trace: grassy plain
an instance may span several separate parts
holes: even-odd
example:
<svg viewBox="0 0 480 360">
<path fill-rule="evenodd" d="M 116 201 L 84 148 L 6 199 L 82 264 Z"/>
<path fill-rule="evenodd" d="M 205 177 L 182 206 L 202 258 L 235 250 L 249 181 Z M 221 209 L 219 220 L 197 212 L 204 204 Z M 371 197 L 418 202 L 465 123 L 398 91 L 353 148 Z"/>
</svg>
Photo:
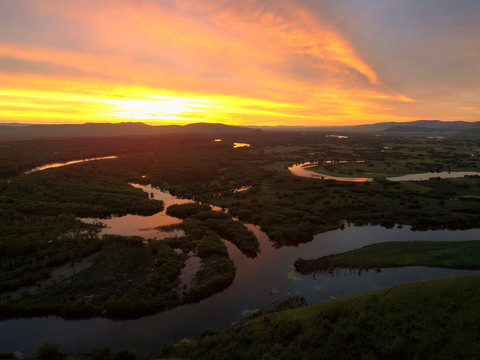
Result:
<svg viewBox="0 0 480 360">
<path fill-rule="evenodd" d="M 374 157 L 360 149 L 356 152 L 342 152 L 334 158 L 322 160 L 318 166 L 311 168 L 311 170 L 333 176 L 352 177 L 368 177 L 378 179 L 427 172 L 431 172 L 434 178 L 434 172 L 451 171 L 456 168 L 456 171 L 472 171 L 476 166 L 478 171 L 478 165 L 475 160 L 468 162 L 468 158 L 473 159 L 480 155 L 478 149 L 470 148 L 470 154 L 466 154 L 464 149 L 459 149 L 453 146 L 444 146 L 444 139 L 429 139 L 434 141 L 430 143 L 412 143 L 400 144 L 393 142 L 385 142 L 379 153 Z M 465 157 L 459 162 L 458 160 L 462 155 Z M 436 146 L 434 140 L 438 142 L 438 146 Z"/>
<path fill-rule="evenodd" d="M 344 253 L 331 255 L 312 260 L 297 259 L 294 264 L 297 271 L 301 273 L 308 273 L 326 271 L 330 271 L 336 268 L 354 268 L 365 269 L 410 266 L 423 266 L 440 267 L 460 269 L 480 269 L 480 241 L 443 242 L 423 241 L 415 241 L 413 242 L 390 242 L 371 245 L 358 249 Z"/>
</svg>

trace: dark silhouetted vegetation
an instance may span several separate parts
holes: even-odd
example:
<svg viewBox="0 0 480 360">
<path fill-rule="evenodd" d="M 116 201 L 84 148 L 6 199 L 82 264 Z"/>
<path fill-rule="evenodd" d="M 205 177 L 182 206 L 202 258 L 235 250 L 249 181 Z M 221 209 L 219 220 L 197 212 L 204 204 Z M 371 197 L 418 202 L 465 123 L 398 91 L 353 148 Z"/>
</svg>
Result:
<svg viewBox="0 0 480 360">
<path fill-rule="evenodd" d="M 201 259 L 201 267 L 195 275 L 192 286 L 186 289 L 183 294 L 186 302 L 198 301 L 228 287 L 234 279 L 235 273 L 235 266 L 229 258 L 226 247 L 221 238 L 222 237 L 232 242 L 247 256 L 256 256 L 259 250 L 259 245 L 255 235 L 242 224 L 232 219 L 230 215 L 220 212 L 212 211 L 209 205 L 189 204 L 173 205 L 167 208 L 167 214 L 181 218 L 185 234 L 184 238 L 172 238 L 167 241 L 173 246 L 180 248 L 185 253 L 192 251 Z"/>
</svg>

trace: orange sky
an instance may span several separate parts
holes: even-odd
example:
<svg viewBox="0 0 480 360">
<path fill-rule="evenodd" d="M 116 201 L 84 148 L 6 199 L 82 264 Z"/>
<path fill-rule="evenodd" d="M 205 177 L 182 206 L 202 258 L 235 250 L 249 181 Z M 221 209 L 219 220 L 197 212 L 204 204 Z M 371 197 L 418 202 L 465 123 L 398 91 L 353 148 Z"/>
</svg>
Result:
<svg viewBox="0 0 480 360">
<path fill-rule="evenodd" d="M 480 51 L 474 34 L 480 33 L 478 18 L 480 8 L 471 2 L 464 6 L 455 6 L 458 2 L 443 0 L 426 0 L 420 4 L 408 1 L 345 0 L 331 1 L 324 0 L 270 1 L 255 0 L 235 1 L 86 0 L 82 1 L 48 0 L 0 1 L 0 122 L 61 123 L 143 121 L 152 124 L 183 123 L 203 121 L 242 125 L 351 125 L 365 123 L 427 119 L 479 121 L 480 117 Z"/>
</svg>

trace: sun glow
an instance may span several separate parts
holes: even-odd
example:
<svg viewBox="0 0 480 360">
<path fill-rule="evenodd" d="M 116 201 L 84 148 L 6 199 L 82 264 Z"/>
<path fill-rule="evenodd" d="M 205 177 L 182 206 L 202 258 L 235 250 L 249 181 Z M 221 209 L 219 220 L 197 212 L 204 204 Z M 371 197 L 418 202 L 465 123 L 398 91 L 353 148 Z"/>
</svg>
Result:
<svg viewBox="0 0 480 360">
<path fill-rule="evenodd" d="M 101 100 L 102 103 L 113 105 L 105 115 L 119 118 L 141 120 L 149 119 L 166 120 L 177 120 L 194 118 L 212 108 L 212 105 L 208 104 L 213 100 L 205 99 L 201 99 L 167 96 L 148 96 L 147 98 L 139 99 L 113 100 Z"/>
<path fill-rule="evenodd" d="M 333 25 L 311 14 L 307 8 L 293 2 L 282 2 L 267 9 L 259 1 L 245 2 L 232 8 L 215 5 L 215 2 L 177 2 L 172 6 L 165 6 L 165 2 L 135 2 L 108 0 L 100 2 L 90 2 L 81 7 L 47 1 L 38 2 L 31 15 L 36 17 L 39 9 L 47 19 L 60 22 L 59 27 L 67 33 L 58 39 L 59 31 L 51 32 L 49 28 L 33 28 L 44 35 L 29 43 L 0 41 L 0 120 L 8 122 L 39 123 L 64 123 L 140 121 L 154 125 L 195 122 L 219 122 L 234 125 L 319 125 L 350 124 L 375 121 L 411 120 L 407 114 L 391 114 L 399 103 L 413 103 L 412 99 L 384 85 L 375 70 Z M 63 36 L 71 36 L 76 46 L 63 46 Z M 17 32 L 17 24 L 12 22 L 10 32 Z"/>
<path fill-rule="evenodd" d="M 171 91 L 140 87 L 124 87 L 120 86 L 104 89 L 102 91 L 85 88 L 77 88 L 75 92 L 66 90 L 61 85 L 55 90 L 0 89 L 0 115 L 3 119 L 13 121 L 17 120 L 50 123 L 87 121 L 106 122 L 121 122 L 127 120 L 137 120 L 153 124 L 187 122 L 226 122 L 232 124 L 239 124 L 243 121 L 249 121 L 253 123 L 261 117 L 290 118 L 303 118 L 301 106 L 280 102 L 233 96 L 217 95 L 199 95 L 187 93 L 176 93 Z"/>
<path fill-rule="evenodd" d="M 130 95 L 128 99 L 108 99 L 99 101 L 110 106 L 102 115 L 114 118 L 124 119 L 173 121 L 184 120 L 213 122 L 224 121 L 231 123 L 253 117 L 259 116 L 290 117 L 300 118 L 304 116 L 298 113 L 300 106 L 271 101 L 222 95 L 206 95 L 202 97 L 194 97 L 167 95 L 141 95 L 137 94 Z"/>
</svg>

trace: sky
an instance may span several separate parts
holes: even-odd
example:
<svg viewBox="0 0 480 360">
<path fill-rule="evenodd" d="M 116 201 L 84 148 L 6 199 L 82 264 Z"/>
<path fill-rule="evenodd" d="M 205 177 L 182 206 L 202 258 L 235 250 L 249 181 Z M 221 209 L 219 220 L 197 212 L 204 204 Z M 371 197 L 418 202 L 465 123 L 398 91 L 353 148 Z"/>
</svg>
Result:
<svg viewBox="0 0 480 360">
<path fill-rule="evenodd" d="M 69 123 L 141 121 L 150 124 L 185 124 L 193 122 L 218 122 L 235 125 L 261 125 L 310 126 L 353 125 L 390 121 L 400 122 L 421 119 L 480 121 L 480 0 L 230 0 L 0 0 L 0 123 Z"/>
</svg>

